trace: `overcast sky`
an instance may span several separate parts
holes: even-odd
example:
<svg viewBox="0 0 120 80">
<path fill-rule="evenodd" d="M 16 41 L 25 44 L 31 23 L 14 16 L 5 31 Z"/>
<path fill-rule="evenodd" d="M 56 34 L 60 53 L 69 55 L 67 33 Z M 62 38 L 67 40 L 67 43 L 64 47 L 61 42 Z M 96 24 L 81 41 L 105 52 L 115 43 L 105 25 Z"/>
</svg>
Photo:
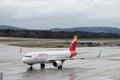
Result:
<svg viewBox="0 0 120 80">
<path fill-rule="evenodd" d="M 0 0 L 0 24 L 5 25 L 10 25 L 24 28 L 37 29 L 42 29 L 59 28 L 65 28 L 75 27 L 94 26 L 107 26 L 116 27 L 120 28 L 120 0 Z"/>
</svg>

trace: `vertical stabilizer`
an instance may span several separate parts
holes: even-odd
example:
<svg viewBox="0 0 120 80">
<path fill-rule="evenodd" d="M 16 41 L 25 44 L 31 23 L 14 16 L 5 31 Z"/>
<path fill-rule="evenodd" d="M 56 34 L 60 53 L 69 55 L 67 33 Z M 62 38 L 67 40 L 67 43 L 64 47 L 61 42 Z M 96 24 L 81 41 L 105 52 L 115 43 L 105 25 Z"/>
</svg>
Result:
<svg viewBox="0 0 120 80">
<path fill-rule="evenodd" d="M 76 51 L 76 47 L 77 41 L 78 36 L 76 35 L 75 35 L 72 42 L 71 43 L 69 49 L 69 51 Z"/>
<path fill-rule="evenodd" d="M 77 53 L 76 52 L 76 48 L 77 40 L 78 36 L 76 35 L 75 35 L 72 42 L 71 43 L 69 48 L 70 54 L 70 58 L 76 55 Z"/>
</svg>

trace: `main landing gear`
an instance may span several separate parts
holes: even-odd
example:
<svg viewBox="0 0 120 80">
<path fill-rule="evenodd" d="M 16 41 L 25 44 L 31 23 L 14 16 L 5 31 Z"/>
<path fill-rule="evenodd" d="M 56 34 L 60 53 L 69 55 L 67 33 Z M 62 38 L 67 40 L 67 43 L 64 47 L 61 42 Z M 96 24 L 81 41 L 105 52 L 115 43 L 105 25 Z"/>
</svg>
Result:
<svg viewBox="0 0 120 80">
<path fill-rule="evenodd" d="M 61 70 L 62 68 L 62 66 L 58 66 L 58 69 Z"/>
<path fill-rule="evenodd" d="M 43 70 L 45 68 L 45 64 L 41 63 L 43 64 L 40 64 L 41 69 Z M 32 70 L 33 70 L 33 68 L 31 64 L 29 69 Z"/>
<path fill-rule="evenodd" d="M 45 68 L 45 64 L 42 63 L 41 65 L 41 69 L 44 69 Z"/>
</svg>

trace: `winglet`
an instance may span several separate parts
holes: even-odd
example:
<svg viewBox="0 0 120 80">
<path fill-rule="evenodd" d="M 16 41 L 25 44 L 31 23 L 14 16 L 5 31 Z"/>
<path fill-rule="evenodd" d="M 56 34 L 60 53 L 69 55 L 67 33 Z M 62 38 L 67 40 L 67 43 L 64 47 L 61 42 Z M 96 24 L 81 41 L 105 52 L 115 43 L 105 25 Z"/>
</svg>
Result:
<svg viewBox="0 0 120 80">
<path fill-rule="evenodd" d="M 98 55 L 97 58 L 99 58 L 101 56 L 102 50 L 101 50 Z"/>
<path fill-rule="evenodd" d="M 19 53 L 22 53 L 22 48 L 21 46 Z"/>
</svg>

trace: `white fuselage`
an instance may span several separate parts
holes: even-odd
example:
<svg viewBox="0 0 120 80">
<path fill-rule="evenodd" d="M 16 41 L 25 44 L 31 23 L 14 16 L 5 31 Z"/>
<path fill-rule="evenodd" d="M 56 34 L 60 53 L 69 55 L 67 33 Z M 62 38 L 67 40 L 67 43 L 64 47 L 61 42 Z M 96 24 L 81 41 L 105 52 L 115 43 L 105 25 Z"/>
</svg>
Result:
<svg viewBox="0 0 120 80">
<path fill-rule="evenodd" d="M 73 40 L 70 45 L 69 50 L 61 51 L 53 51 L 39 52 L 32 52 L 25 54 L 22 60 L 23 62 L 31 66 L 30 68 L 32 71 L 32 65 L 38 63 L 42 64 L 41 65 L 41 69 L 44 69 L 45 67 L 45 63 L 52 63 L 54 67 L 57 67 L 58 69 L 62 69 L 63 62 L 68 59 L 73 57 L 77 54 L 76 51 L 77 37 L 77 35 L 75 35 L 73 39 Z"/>
<path fill-rule="evenodd" d="M 61 60 L 65 60 L 69 59 L 71 54 L 69 50 L 65 51 L 67 50 L 63 51 L 54 51 L 40 52 L 32 52 L 25 54 L 22 60 L 23 62 L 30 65 L 38 63 L 52 63 L 54 61 Z"/>
</svg>

